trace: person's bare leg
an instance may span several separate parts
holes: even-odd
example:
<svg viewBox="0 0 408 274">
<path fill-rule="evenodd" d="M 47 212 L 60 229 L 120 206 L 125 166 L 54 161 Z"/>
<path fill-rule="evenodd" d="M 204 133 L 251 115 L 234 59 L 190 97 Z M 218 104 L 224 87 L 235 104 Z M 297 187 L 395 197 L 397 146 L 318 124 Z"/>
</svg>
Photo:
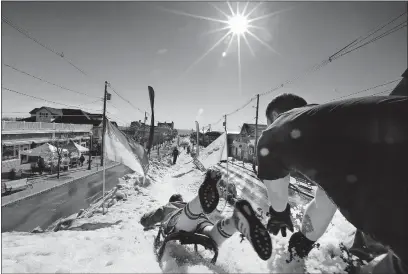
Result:
<svg viewBox="0 0 408 274">
<path fill-rule="evenodd" d="M 212 238 L 216 242 L 218 246 L 222 245 L 225 240 L 231 237 L 234 233 L 239 232 L 243 234 L 249 241 L 260 258 L 263 260 L 269 259 L 272 253 L 272 244 L 270 236 L 263 224 L 261 223 L 251 205 L 246 200 L 238 200 L 235 205 L 234 212 L 232 216 L 219 221 L 213 226 L 210 225 L 202 229 L 202 233 Z"/>
<path fill-rule="evenodd" d="M 182 230 L 190 232 L 195 231 L 197 226 L 200 221 L 200 217 L 202 216 L 203 212 L 202 207 L 201 209 L 200 201 L 198 196 L 195 197 L 195 198 L 188 203 L 186 205 L 183 209 L 178 219 L 176 226 L 175 226 L 177 231 Z"/>
<path fill-rule="evenodd" d="M 220 171 L 215 169 L 208 169 L 205 176 L 204 180 L 199 189 L 198 195 L 185 206 L 177 221 L 176 228 L 178 230 L 183 230 L 191 232 L 196 230 L 198 224 L 202 221 L 202 217 L 204 213 L 211 213 L 216 207 L 218 203 L 219 199 L 219 194 L 217 189 L 217 185 L 220 180 L 222 176 Z"/>
</svg>

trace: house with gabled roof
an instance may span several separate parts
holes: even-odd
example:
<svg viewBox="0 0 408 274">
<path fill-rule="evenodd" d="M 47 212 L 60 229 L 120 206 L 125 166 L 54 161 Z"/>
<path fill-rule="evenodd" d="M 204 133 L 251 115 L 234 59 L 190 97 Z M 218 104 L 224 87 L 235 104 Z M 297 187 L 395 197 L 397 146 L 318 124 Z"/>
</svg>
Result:
<svg viewBox="0 0 408 274">
<path fill-rule="evenodd" d="M 70 109 L 66 108 L 58 109 L 44 106 L 39 108 L 34 108 L 31 112 L 30 110 L 31 117 L 25 118 L 19 121 L 42 122 L 52 122 L 56 123 L 77 124 L 91 124 L 94 126 L 98 126 L 102 121 L 102 114 L 94 114 L 86 112 L 80 109 Z"/>
<path fill-rule="evenodd" d="M 251 162 L 254 160 L 255 154 L 255 136 L 257 130 L 257 138 L 259 138 L 264 130 L 266 130 L 267 126 L 268 125 L 260 124 L 257 125 L 255 124 L 244 123 L 241 128 L 241 130 L 238 137 L 234 140 L 233 144 L 232 153 L 232 157 L 237 158 L 235 159 Z"/>
<path fill-rule="evenodd" d="M 35 117 L 35 121 L 38 122 L 52 122 L 52 120 L 63 115 L 63 113 L 61 109 L 58 109 L 44 106 L 39 108 L 34 108 L 33 110 L 29 112 L 31 115 L 31 117 Z"/>
</svg>

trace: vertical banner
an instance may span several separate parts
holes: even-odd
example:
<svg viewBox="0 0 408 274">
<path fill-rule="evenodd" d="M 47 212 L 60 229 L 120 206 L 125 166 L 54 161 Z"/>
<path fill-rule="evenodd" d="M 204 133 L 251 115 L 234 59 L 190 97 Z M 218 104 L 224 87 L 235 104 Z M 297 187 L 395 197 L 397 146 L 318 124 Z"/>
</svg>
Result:
<svg viewBox="0 0 408 274">
<path fill-rule="evenodd" d="M 224 133 L 221 135 L 208 146 L 206 148 L 202 149 L 200 155 L 197 160 L 203 165 L 206 169 L 220 162 L 227 161 L 228 157 L 228 152 L 227 135 L 228 134 Z"/>
<path fill-rule="evenodd" d="M 106 122 L 105 141 L 104 153 L 106 158 L 115 161 L 119 162 L 125 165 L 141 175 L 145 176 L 149 168 L 147 156 L 142 146 L 138 144 L 129 138 L 121 132 L 118 128 L 114 126 L 107 120 Z"/>
<path fill-rule="evenodd" d="M 196 125 L 196 130 L 197 134 L 196 139 L 197 137 L 197 142 L 196 153 L 196 157 L 200 156 L 199 155 L 199 125 L 198 121 L 195 121 Z"/>
<path fill-rule="evenodd" d="M 150 156 L 150 152 L 153 141 L 154 133 L 154 102 L 155 94 L 154 89 L 150 86 L 148 86 L 149 95 L 151 107 L 151 119 L 150 132 L 147 149 L 147 152 Z"/>
</svg>

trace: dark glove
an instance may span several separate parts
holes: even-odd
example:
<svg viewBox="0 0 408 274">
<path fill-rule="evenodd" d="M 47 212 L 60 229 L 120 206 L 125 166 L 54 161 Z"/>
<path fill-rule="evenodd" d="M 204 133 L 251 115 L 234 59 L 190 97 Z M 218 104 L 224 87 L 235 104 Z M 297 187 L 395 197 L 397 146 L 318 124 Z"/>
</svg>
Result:
<svg viewBox="0 0 408 274">
<path fill-rule="evenodd" d="M 315 245 L 315 241 L 310 240 L 304 235 L 299 231 L 291 235 L 289 242 L 288 250 L 290 254 L 290 259 L 286 262 L 291 262 L 296 255 L 300 258 L 305 258 L 313 248 Z"/>
<path fill-rule="evenodd" d="M 291 218 L 290 206 L 288 203 L 286 209 L 282 212 L 276 212 L 271 206 L 269 209 L 269 214 L 266 215 L 270 217 L 270 218 L 267 225 L 267 228 L 269 232 L 276 236 L 279 232 L 279 230 L 280 230 L 283 237 L 286 237 L 286 229 L 288 229 L 292 232 L 294 231 L 293 224 Z"/>
</svg>

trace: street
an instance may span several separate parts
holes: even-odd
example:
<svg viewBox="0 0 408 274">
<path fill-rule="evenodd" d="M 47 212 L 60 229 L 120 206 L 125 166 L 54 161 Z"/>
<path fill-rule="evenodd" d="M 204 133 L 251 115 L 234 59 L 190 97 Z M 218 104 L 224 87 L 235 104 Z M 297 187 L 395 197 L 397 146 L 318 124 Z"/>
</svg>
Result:
<svg viewBox="0 0 408 274">
<path fill-rule="evenodd" d="M 88 207 L 92 202 L 102 195 L 102 171 L 75 182 L 69 183 L 44 193 L 26 199 L 19 202 L 2 207 L 2 232 L 17 231 L 30 231 L 38 226 L 44 229 L 60 218 L 68 217 L 70 215 Z M 130 169 L 122 165 L 106 170 L 106 191 L 110 190 L 118 183 L 118 179 L 124 175 L 132 172 Z"/>
</svg>

